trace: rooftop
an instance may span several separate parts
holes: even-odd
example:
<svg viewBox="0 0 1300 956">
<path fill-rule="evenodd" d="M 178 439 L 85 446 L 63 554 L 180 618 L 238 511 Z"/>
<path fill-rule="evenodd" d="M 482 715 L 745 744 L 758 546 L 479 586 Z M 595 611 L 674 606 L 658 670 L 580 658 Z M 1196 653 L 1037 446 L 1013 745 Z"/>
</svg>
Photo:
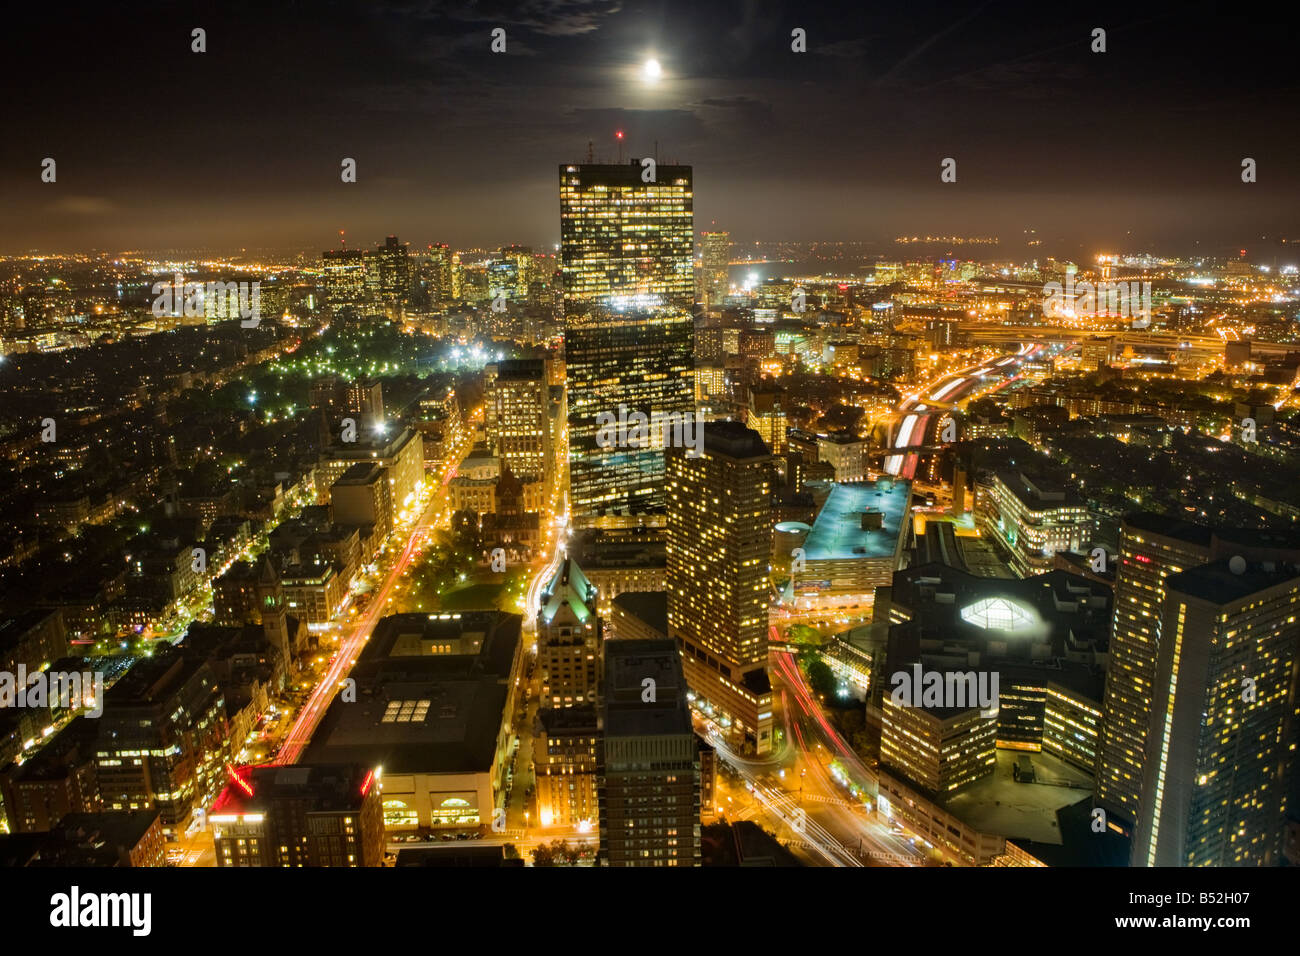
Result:
<svg viewBox="0 0 1300 956">
<path fill-rule="evenodd" d="M 895 555 L 900 536 L 906 527 L 911 490 L 909 482 L 883 480 L 869 483 L 835 484 L 815 521 L 813 528 L 803 545 L 807 560 L 846 560 L 856 558 L 886 558 Z M 878 531 L 862 529 L 862 514 L 869 511 L 881 513 L 881 527 Z"/>
</svg>

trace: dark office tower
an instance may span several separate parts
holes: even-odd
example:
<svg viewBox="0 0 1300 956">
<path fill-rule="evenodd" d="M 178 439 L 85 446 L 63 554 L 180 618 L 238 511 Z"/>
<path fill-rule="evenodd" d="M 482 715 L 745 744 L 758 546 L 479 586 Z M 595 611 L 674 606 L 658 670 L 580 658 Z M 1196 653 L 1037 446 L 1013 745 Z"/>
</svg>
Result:
<svg viewBox="0 0 1300 956">
<path fill-rule="evenodd" d="M 1116 571 L 1115 601 L 1096 780 L 1098 803 L 1124 827 L 1137 820 L 1151 701 L 1155 694 L 1156 662 L 1159 651 L 1167 577 L 1209 561 L 1213 534 L 1208 528 L 1150 513 L 1128 515 L 1122 523 Z"/>
<path fill-rule="evenodd" d="M 1285 774 L 1298 638 L 1297 607 L 1300 602 L 1300 569 L 1290 564 L 1248 562 L 1239 555 L 1172 576 L 1167 581 L 1142 791 L 1130 863 L 1140 866 L 1259 866 L 1279 863 L 1286 806 Z"/>
<path fill-rule="evenodd" d="M 645 182 L 652 170 L 636 159 L 625 165 L 563 165 L 559 167 L 561 211 L 561 259 L 566 315 L 590 305 L 639 307 L 649 303 L 689 309 L 694 299 L 693 258 L 693 195 L 691 166 L 654 165 L 653 181 Z"/>
<path fill-rule="evenodd" d="M 601 857 L 611 866 L 698 866 L 700 861 L 700 755 L 686 700 L 686 690 L 679 653 L 673 640 L 631 640 L 610 641 L 606 646 L 603 718 L 604 736 L 600 759 L 599 813 Z"/>
<path fill-rule="evenodd" d="M 663 308 L 647 312 L 606 312 L 571 318 L 565 330 L 565 360 L 567 379 L 570 508 L 575 527 L 607 527 L 661 524 L 663 511 L 663 429 L 651 429 L 644 443 L 634 427 L 601 431 L 601 414 L 629 420 L 633 413 L 667 419 L 689 415 L 694 420 L 694 365 L 692 357 L 693 321 L 687 312 Z"/>
<path fill-rule="evenodd" d="M 322 289 L 326 305 L 333 314 L 338 314 L 346 310 L 358 311 L 367 300 L 366 263 L 362 250 L 343 249 L 323 252 L 321 257 Z"/>
<path fill-rule="evenodd" d="M 682 649 L 685 677 L 700 706 L 733 745 L 746 751 L 765 755 L 771 748 L 772 692 L 766 668 L 768 656 L 768 567 L 771 544 L 771 454 L 757 433 L 735 422 L 704 423 L 703 455 L 691 458 L 689 449 L 675 447 L 667 450 L 668 631 Z"/>
<path fill-rule="evenodd" d="M 408 244 L 399 242 L 396 236 L 388 236 L 384 244 L 371 255 L 375 268 L 377 297 L 385 312 L 391 318 L 399 318 L 402 314 L 411 288 Z"/>
</svg>

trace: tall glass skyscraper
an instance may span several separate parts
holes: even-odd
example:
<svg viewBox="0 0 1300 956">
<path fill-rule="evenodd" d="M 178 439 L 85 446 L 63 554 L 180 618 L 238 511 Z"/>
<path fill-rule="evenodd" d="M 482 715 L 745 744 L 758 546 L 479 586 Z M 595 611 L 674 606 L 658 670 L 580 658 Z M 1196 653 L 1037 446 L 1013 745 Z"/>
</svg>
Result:
<svg viewBox="0 0 1300 956">
<path fill-rule="evenodd" d="M 664 471 L 663 436 L 651 429 L 648 441 L 640 442 L 630 428 L 601 444 L 600 414 L 627 418 L 635 411 L 645 416 L 694 414 L 693 319 L 688 312 L 672 309 L 623 313 L 598 311 L 584 317 L 572 316 L 565 329 L 571 515 L 576 527 L 661 524 L 664 511 Z"/>
<path fill-rule="evenodd" d="M 576 527 L 663 522 L 663 436 L 652 432 L 649 442 L 620 432 L 614 443 L 600 442 L 599 415 L 680 416 L 694 411 L 693 336 L 693 192 L 690 166 L 658 165 L 652 170 L 636 159 L 625 165 L 560 165 L 561 265 L 564 287 L 571 514 Z"/>
<path fill-rule="evenodd" d="M 625 165 L 560 165 L 561 235 L 561 260 L 566 314 L 587 304 L 626 307 L 650 301 L 688 310 L 694 299 L 693 262 L 693 194 L 691 166 L 657 165 L 651 182 L 643 181 L 651 172 L 637 159 Z"/>
</svg>

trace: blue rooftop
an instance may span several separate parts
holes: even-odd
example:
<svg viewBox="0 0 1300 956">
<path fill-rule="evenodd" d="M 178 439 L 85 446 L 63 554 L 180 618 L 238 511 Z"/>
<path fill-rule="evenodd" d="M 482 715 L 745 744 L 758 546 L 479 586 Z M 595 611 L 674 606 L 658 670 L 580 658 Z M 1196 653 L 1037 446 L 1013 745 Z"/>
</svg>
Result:
<svg viewBox="0 0 1300 956">
<path fill-rule="evenodd" d="M 908 518 L 910 501 L 910 482 L 883 479 L 877 482 L 835 484 L 816 519 L 812 530 L 803 545 L 807 560 L 836 560 L 893 557 L 900 534 Z M 861 514 L 869 511 L 881 512 L 881 526 L 880 530 L 863 530 Z"/>
</svg>

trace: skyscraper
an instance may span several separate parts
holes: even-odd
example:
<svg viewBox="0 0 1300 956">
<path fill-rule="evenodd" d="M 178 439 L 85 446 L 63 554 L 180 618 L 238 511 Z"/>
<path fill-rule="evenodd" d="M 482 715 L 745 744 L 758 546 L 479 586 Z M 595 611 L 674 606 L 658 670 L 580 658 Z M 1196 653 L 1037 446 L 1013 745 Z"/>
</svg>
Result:
<svg viewBox="0 0 1300 956">
<path fill-rule="evenodd" d="M 410 293 L 411 282 L 408 244 L 399 242 L 396 236 L 388 236 L 384 244 L 369 256 L 374 265 L 373 274 L 377 298 L 389 318 L 400 317 L 403 313 L 406 301 Z"/>
<path fill-rule="evenodd" d="M 658 440 L 608 443 L 600 440 L 598 415 L 620 415 L 621 409 L 649 416 L 694 413 L 693 322 L 688 311 L 693 299 L 693 198 L 690 166 L 649 166 L 635 160 L 626 165 L 566 165 L 559 167 L 561 211 L 561 261 L 565 309 L 565 362 L 568 379 L 570 502 L 575 526 L 658 523 L 653 516 L 662 513 L 663 444 Z"/>
<path fill-rule="evenodd" d="M 620 305 L 643 298 L 687 310 L 693 302 L 693 194 L 691 166 L 655 165 L 651 182 L 644 181 L 651 171 L 639 159 L 624 165 L 563 165 L 559 167 L 561 211 L 561 257 L 566 315 L 589 304 Z"/>
<path fill-rule="evenodd" d="M 488 367 L 485 409 L 485 431 L 495 454 L 501 458 L 503 467 L 507 467 L 524 483 L 545 482 L 553 470 L 551 432 L 548 411 L 549 391 L 544 360 L 539 359 L 503 360 Z"/>
<path fill-rule="evenodd" d="M 575 527 L 661 524 L 664 505 L 662 436 L 653 432 L 645 443 L 623 433 L 612 443 L 602 438 L 599 415 L 638 412 L 646 416 L 694 415 L 694 394 L 691 315 L 681 310 L 664 309 L 648 312 L 595 314 L 581 319 L 572 317 L 565 331 L 565 359 L 567 379 L 570 507 Z"/>
<path fill-rule="evenodd" d="M 1208 528 L 1150 513 L 1128 515 L 1122 523 L 1116 572 L 1114 621 L 1111 636 L 1096 783 L 1098 804 L 1128 825 L 1137 818 L 1151 701 L 1155 694 L 1156 662 L 1159 650 L 1167 577 L 1209 561 L 1212 535 Z"/>
<path fill-rule="evenodd" d="M 1299 626 L 1295 617 L 1300 600 L 1300 570 L 1291 564 L 1252 563 L 1238 556 L 1168 577 L 1137 825 L 1130 862 L 1136 866 L 1276 865 L 1280 852 L 1286 806 L 1286 773 L 1292 742 L 1289 737 Z"/>
<path fill-rule="evenodd" d="M 367 298 L 366 263 L 362 250 L 353 249 L 323 251 L 321 259 L 322 283 L 325 302 L 333 314 L 338 314 L 345 310 L 356 310 L 363 306 Z"/>
<path fill-rule="evenodd" d="M 702 281 L 705 303 L 710 308 L 718 308 L 723 302 L 729 290 L 730 236 L 729 232 L 703 232 L 702 237 Z"/>
<path fill-rule="evenodd" d="M 703 455 L 690 457 L 686 448 L 667 449 L 668 539 L 668 630 L 681 648 L 686 679 L 701 708 L 736 745 L 761 755 L 771 750 L 772 692 L 766 668 L 768 653 L 768 568 L 771 543 L 771 455 L 757 433 L 735 422 L 704 423 Z"/>
</svg>

